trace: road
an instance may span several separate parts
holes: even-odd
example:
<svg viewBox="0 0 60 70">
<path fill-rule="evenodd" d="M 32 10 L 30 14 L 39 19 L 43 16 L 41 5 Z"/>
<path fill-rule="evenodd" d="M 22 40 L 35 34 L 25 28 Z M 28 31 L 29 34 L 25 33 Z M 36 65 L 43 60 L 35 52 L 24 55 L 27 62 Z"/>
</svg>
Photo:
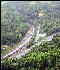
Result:
<svg viewBox="0 0 60 70">
<path fill-rule="evenodd" d="M 42 44 L 44 42 L 51 41 L 52 40 L 54 36 L 56 36 L 57 33 L 56 33 L 52 35 L 47 37 L 45 40 L 43 40 L 37 44 L 38 46 Z"/>
<path fill-rule="evenodd" d="M 25 37 L 24 37 L 22 41 L 18 47 L 19 48 L 17 48 L 13 51 L 8 54 L 7 54 L 0 59 L 4 59 L 8 57 L 8 55 L 11 59 L 13 57 L 20 58 L 22 56 L 23 56 L 31 51 L 31 49 L 33 49 L 34 46 L 35 47 L 35 45 L 33 45 L 33 47 L 29 47 L 31 48 L 30 49 L 26 49 L 27 43 L 29 43 L 30 42 L 32 37 L 34 34 L 34 27 L 33 24 L 31 29 L 30 27 L 30 29 L 27 33 Z M 48 41 L 51 41 L 52 40 L 54 35 L 57 35 L 55 34 L 52 35 L 48 37 L 44 40 L 43 40 L 37 44 L 38 46 L 42 44 L 41 43 Z M 37 33 L 35 41 L 37 41 L 37 37 L 39 33 L 38 32 L 38 31 L 40 28 L 37 30 Z"/>
<path fill-rule="evenodd" d="M 32 24 L 32 28 L 30 25 L 30 31 L 29 29 L 26 35 L 23 39 L 19 46 L 17 47 L 19 48 L 17 48 L 13 51 L 9 53 L 2 57 L 0 58 L 3 59 L 4 59 L 8 57 L 8 56 L 11 57 L 16 57 L 18 55 L 22 55 L 23 51 L 25 54 L 24 50 L 25 52 L 27 43 L 29 43 L 30 42 L 32 37 L 34 34 L 34 26 Z"/>
<path fill-rule="evenodd" d="M 40 26 L 39 24 L 38 29 L 36 35 L 35 41 L 37 41 L 39 38 L 39 34 Z"/>
<path fill-rule="evenodd" d="M 32 45 L 33 46 L 28 49 L 25 52 L 21 53 L 21 54 L 16 56 L 16 58 L 20 58 L 21 56 L 23 56 L 29 53 L 34 47 L 36 47 L 36 45 Z M 46 38 L 45 40 L 43 40 L 40 42 L 37 45 L 40 46 L 43 42 L 46 42 L 46 41 L 51 41 L 53 38 L 54 35 L 56 35 L 56 34 L 54 34 Z M 37 38 L 38 35 L 36 35 L 36 38 Z M 36 42 L 36 39 L 35 39 Z M 39 33 L 37 32 L 39 34 Z M 37 30 L 38 31 L 38 30 Z M 41 35 L 42 35 L 42 34 Z"/>
</svg>

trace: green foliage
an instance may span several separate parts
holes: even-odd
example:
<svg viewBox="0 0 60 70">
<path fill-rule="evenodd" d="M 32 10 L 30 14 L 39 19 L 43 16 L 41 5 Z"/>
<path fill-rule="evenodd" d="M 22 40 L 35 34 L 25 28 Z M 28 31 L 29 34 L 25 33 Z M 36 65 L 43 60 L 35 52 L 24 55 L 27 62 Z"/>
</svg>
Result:
<svg viewBox="0 0 60 70">
<path fill-rule="evenodd" d="M 29 2 L 25 1 L 20 1 L 22 2 L 10 2 L 2 5 L 1 8 L 1 41 L 3 45 L 6 41 L 6 44 L 11 45 L 14 43 L 14 44 L 20 41 L 21 41 L 21 40 L 26 33 L 29 27 L 29 25 L 27 23 L 29 19 L 33 19 L 35 27 L 36 26 L 40 24 L 41 25 L 40 32 L 41 33 L 47 33 L 47 35 L 50 35 L 57 32 L 60 32 L 60 23 L 59 25 L 60 21 L 60 2 L 56 1 L 58 2 L 55 1 L 50 3 L 42 3 L 39 1 L 33 2 L 27 1 Z M 30 53 L 26 55 L 21 58 L 18 59 L 14 58 L 10 59 L 12 58 L 8 58 L 2 61 L 1 64 L 1 70 L 60 70 L 60 36 L 58 35 L 57 37 L 53 38 L 53 40 L 49 42 L 44 43 L 40 46 L 36 46 L 31 52 L 28 52 Z M 27 47 L 29 47 L 34 44 L 34 41 L 35 37 L 32 42 L 30 42 L 29 46 Z M 41 12 L 45 15 L 40 17 L 38 15 Z"/>
<path fill-rule="evenodd" d="M 10 4 L 6 3 L 8 4 L 3 4 L 1 7 L 1 44 L 13 45 L 16 44 L 16 43 L 21 41 L 21 40 L 24 36 L 28 30 L 29 26 L 26 20 L 26 22 L 21 22 L 26 19 L 24 17 L 20 12 L 19 14 L 19 11 L 14 8 L 13 4 L 9 3 Z"/>
<path fill-rule="evenodd" d="M 28 52 L 30 53 L 26 55 L 21 58 L 17 59 L 17 58 L 10 59 L 12 58 L 8 58 L 4 60 L 3 60 L 1 64 L 2 64 L 2 69 L 3 70 L 3 68 L 9 68 L 9 66 L 10 66 L 14 66 L 12 67 L 17 66 L 15 67 L 16 69 L 15 70 L 21 70 L 19 69 L 24 70 L 29 70 L 27 69 L 32 70 L 40 70 L 41 69 L 46 70 L 50 69 L 48 70 L 55 70 L 55 69 L 59 70 L 60 58 L 60 50 L 59 52 L 60 49 L 59 44 L 60 43 L 54 44 L 57 42 L 53 41 L 57 39 L 59 43 L 59 38 L 60 38 L 58 35 L 57 37 L 53 38 L 53 40 L 49 42 L 43 43 L 40 47 L 36 46 L 38 47 L 34 47 L 36 48 L 34 49 L 30 52 Z M 10 70 L 11 70 L 11 67 L 10 68 Z M 13 69 L 14 70 L 14 67 Z M 6 69 L 4 69 L 4 70 L 5 70 Z"/>
</svg>

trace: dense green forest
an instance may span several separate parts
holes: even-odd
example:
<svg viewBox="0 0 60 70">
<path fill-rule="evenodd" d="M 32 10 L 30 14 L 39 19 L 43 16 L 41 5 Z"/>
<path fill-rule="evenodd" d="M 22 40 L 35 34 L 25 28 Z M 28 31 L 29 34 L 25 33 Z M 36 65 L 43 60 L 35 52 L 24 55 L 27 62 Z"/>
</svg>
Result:
<svg viewBox="0 0 60 70">
<path fill-rule="evenodd" d="M 49 36 L 58 32 L 60 32 L 60 1 L 48 1 L 50 2 L 46 1 L 47 2 L 41 1 L 20 1 L 22 2 L 18 1 L 9 1 L 9 2 L 2 4 L 1 5 L 1 45 L 7 44 L 10 47 L 20 42 L 26 34 L 29 29 L 29 20 L 31 19 L 33 20 L 33 24 L 37 29 L 37 25 L 38 27 L 40 23 L 40 28 L 39 33 L 47 33 L 47 36 Z M 46 42 L 40 45 L 41 46 L 36 45 L 31 51 L 32 52 L 30 52 L 21 58 L 17 59 L 18 58 L 9 58 L 9 57 L 2 61 L 1 62 L 1 69 L 4 70 L 60 70 L 60 33 L 58 33 L 57 36 L 54 37 L 50 42 Z M 34 42 L 34 40 L 36 36 L 33 36 L 33 40 L 31 41 L 27 47 L 29 48 L 30 47 L 36 43 L 38 42 Z M 43 15 L 44 16 L 39 16 L 39 13 L 42 13 Z M 41 41 L 41 39 L 38 40 Z"/>
<path fill-rule="evenodd" d="M 60 15 L 58 14 L 60 14 L 59 10 L 60 12 L 60 4 L 57 0 L 57 2 L 53 2 L 49 3 L 48 2 L 46 3 L 42 3 L 38 1 L 37 2 L 33 2 L 27 1 L 29 2 L 25 1 L 24 2 L 22 1 L 20 2 L 11 2 L 4 4 L 1 5 L 1 40 L 2 44 L 6 44 L 4 43 L 9 44 L 19 42 L 25 34 L 27 32 L 29 24 L 28 26 L 28 20 L 33 19 L 35 25 L 40 24 L 41 24 L 41 28 L 40 32 L 47 32 L 48 36 L 49 35 L 56 32 L 60 31 L 59 26 L 60 28 L 60 23 L 59 25 L 60 21 L 60 17 L 59 19 Z M 44 15 L 44 16 L 39 17 L 38 15 L 41 11 Z"/>
<path fill-rule="evenodd" d="M 32 51 L 28 54 L 24 56 L 23 57 L 18 59 L 17 58 L 13 58 L 9 59 L 11 58 L 6 58 L 2 63 L 2 68 L 1 66 L 2 70 L 9 70 L 7 69 L 12 70 L 60 70 L 60 34 L 59 34 L 54 38 L 53 39 L 53 40 L 49 42 L 44 43 L 40 46 L 38 46 L 32 49 Z"/>
<path fill-rule="evenodd" d="M 22 15 L 21 12 L 20 12 L 16 9 L 15 9 L 13 4 L 9 3 L 5 4 L 6 5 L 2 4 L 1 9 L 1 42 L 2 44 L 13 45 L 21 40 L 26 33 L 29 27 L 29 26 L 27 22 L 28 21 L 24 22 L 23 21 L 25 20 L 25 16 Z"/>
</svg>

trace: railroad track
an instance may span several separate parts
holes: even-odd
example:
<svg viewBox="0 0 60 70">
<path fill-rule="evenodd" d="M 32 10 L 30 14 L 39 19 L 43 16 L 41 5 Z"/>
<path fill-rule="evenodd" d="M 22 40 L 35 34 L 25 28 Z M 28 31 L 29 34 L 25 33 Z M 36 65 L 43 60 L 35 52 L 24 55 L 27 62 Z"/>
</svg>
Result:
<svg viewBox="0 0 60 70">
<path fill-rule="evenodd" d="M 23 49 L 27 44 L 28 43 L 29 43 L 32 38 L 32 37 L 34 33 L 34 27 L 31 23 L 30 26 L 30 32 L 31 36 L 21 45 L 15 50 L 13 52 L 9 53 L 4 56 L 1 57 L 1 60 L 7 58 L 7 57 L 11 57 L 14 56 L 12 57 L 17 56 L 17 54 L 19 54 L 22 48 Z"/>
</svg>

